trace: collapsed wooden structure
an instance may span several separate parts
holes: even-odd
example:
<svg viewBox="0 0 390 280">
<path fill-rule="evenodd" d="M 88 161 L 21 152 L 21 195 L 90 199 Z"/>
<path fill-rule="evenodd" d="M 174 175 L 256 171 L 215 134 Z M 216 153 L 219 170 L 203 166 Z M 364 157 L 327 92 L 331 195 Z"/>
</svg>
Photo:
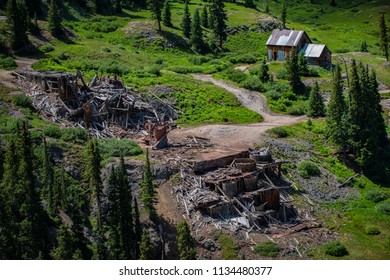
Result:
<svg viewBox="0 0 390 280">
<path fill-rule="evenodd" d="M 33 103 L 37 110 L 46 117 L 57 123 L 61 123 L 65 126 L 80 126 L 85 128 L 96 137 L 110 137 L 115 136 L 110 126 L 115 125 L 125 129 L 130 129 L 133 133 L 147 136 L 147 143 L 154 145 L 160 142 L 161 138 L 171 129 L 175 127 L 174 120 L 179 117 L 175 108 L 168 102 L 154 95 L 142 95 L 135 89 L 126 87 L 123 82 L 114 77 L 100 77 L 96 74 L 89 85 L 86 84 L 80 71 L 75 74 L 52 72 L 24 71 L 22 72 L 12 72 L 18 77 L 19 83 L 33 99 Z M 157 127 L 165 133 L 152 133 L 151 127 Z"/>
<path fill-rule="evenodd" d="M 189 165 L 181 170 L 182 185 L 176 189 L 177 199 L 183 203 L 187 216 L 203 217 L 203 222 L 212 223 L 218 227 L 224 227 L 233 230 L 245 229 L 250 231 L 255 228 L 261 231 L 261 226 L 270 223 L 291 221 L 298 215 L 292 204 L 293 200 L 287 191 L 290 186 L 279 187 L 274 184 L 271 178 L 280 179 L 280 168 L 284 161 L 274 161 L 267 150 L 249 151 L 248 157 L 233 159 L 229 165 L 197 176 Z"/>
</svg>

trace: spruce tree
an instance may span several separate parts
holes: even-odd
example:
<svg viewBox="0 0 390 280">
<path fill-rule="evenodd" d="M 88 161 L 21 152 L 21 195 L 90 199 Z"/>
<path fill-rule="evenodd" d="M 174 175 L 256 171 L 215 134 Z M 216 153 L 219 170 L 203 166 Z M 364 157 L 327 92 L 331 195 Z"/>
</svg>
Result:
<svg viewBox="0 0 390 280">
<path fill-rule="evenodd" d="M 264 83 L 268 82 L 272 79 L 271 78 L 269 71 L 269 68 L 267 64 L 265 59 L 264 58 L 260 67 L 260 75 L 259 77 L 263 84 Z"/>
<path fill-rule="evenodd" d="M 245 6 L 251 8 L 255 8 L 256 7 L 254 1 L 252 0 L 245 0 Z"/>
<path fill-rule="evenodd" d="M 42 197 L 46 200 L 47 204 L 48 211 L 50 215 L 54 214 L 55 210 L 54 199 L 54 182 L 54 171 L 53 166 L 51 160 L 50 154 L 47 147 L 46 139 L 44 138 L 43 137 L 42 152 L 42 164 L 41 173 L 42 193 Z"/>
<path fill-rule="evenodd" d="M 170 0 L 165 0 L 162 13 L 162 20 L 164 25 L 168 27 L 172 27 L 173 26 L 171 20 L 171 11 Z"/>
<path fill-rule="evenodd" d="M 103 0 L 96 0 L 94 1 L 96 12 L 96 13 L 101 14 L 103 13 L 103 7 L 104 5 Z"/>
<path fill-rule="evenodd" d="M 58 35 L 61 31 L 61 17 L 59 11 L 57 0 L 50 0 L 49 8 L 48 13 L 48 28 L 52 35 Z"/>
<path fill-rule="evenodd" d="M 53 259 L 58 260 L 72 260 L 75 253 L 74 242 L 74 234 L 69 227 L 63 224 L 59 227 L 59 228 L 56 239 L 57 239 L 57 247 L 53 250 L 52 250 L 50 254 Z"/>
<path fill-rule="evenodd" d="M 308 116 L 313 117 L 321 117 L 325 116 L 325 107 L 324 103 L 323 98 L 319 91 L 319 86 L 317 80 L 312 87 L 309 99 L 309 105 Z"/>
<path fill-rule="evenodd" d="M 383 54 L 388 62 L 389 59 L 389 36 L 387 32 L 388 31 L 386 25 L 385 18 L 384 14 L 383 14 L 380 19 L 379 23 L 380 31 L 380 44 Z"/>
<path fill-rule="evenodd" d="M 333 76 L 332 83 L 332 88 L 330 98 L 328 105 L 328 116 L 326 120 L 327 128 L 327 134 L 330 140 L 335 144 L 336 144 L 339 150 L 345 152 L 348 146 L 347 144 L 348 140 L 348 127 L 347 122 L 348 112 L 347 105 L 343 93 L 343 88 L 341 74 L 341 69 L 339 65 L 337 65 Z"/>
<path fill-rule="evenodd" d="M 208 9 L 206 5 L 203 5 L 201 16 L 201 23 L 204 28 L 208 28 L 209 26 L 208 17 L 209 19 L 208 13 Z"/>
<path fill-rule="evenodd" d="M 227 26 L 226 20 L 227 22 L 227 17 L 223 1 L 221 0 L 213 0 L 213 1 L 210 12 L 212 15 L 212 23 L 210 26 L 211 29 L 212 27 L 213 35 L 220 48 L 224 47 L 223 46 L 224 40 L 225 42 L 227 38 L 227 34 L 226 30 Z"/>
<path fill-rule="evenodd" d="M 265 9 L 265 13 L 268 14 L 270 13 L 268 12 L 270 12 L 268 3 L 267 2 Z"/>
<path fill-rule="evenodd" d="M 308 63 L 306 58 L 303 53 L 299 53 L 298 58 L 299 73 L 300 75 L 305 76 L 309 74 Z"/>
<path fill-rule="evenodd" d="M 194 14 L 191 26 L 190 42 L 195 51 L 200 52 L 203 48 L 204 44 L 203 37 L 203 33 L 200 20 L 199 10 L 197 8 L 194 13 Z"/>
<path fill-rule="evenodd" d="M 360 48 L 360 52 L 368 52 L 367 44 L 366 41 L 362 41 Z"/>
<path fill-rule="evenodd" d="M 188 2 L 186 2 L 184 8 L 184 12 L 182 17 L 181 26 L 183 34 L 185 37 L 190 38 L 191 32 L 191 19 L 189 11 Z"/>
<path fill-rule="evenodd" d="M 212 7 L 210 6 L 208 6 L 208 28 L 213 29 L 216 21 L 214 14 L 212 12 Z"/>
<path fill-rule="evenodd" d="M 139 259 L 140 255 L 140 246 L 142 235 L 142 231 L 140 219 L 140 214 L 136 197 L 134 197 L 134 202 L 133 207 L 134 213 L 133 211 L 134 223 L 134 230 L 136 242 L 136 249 L 135 253 L 136 259 Z"/>
<path fill-rule="evenodd" d="M 158 0 L 150 0 L 148 1 L 151 11 L 152 15 L 152 19 L 156 20 L 158 25 L 158 30 L 161 31 L 161 20 L 162 20 L 161 16 L 161 12 L 160 1 Z"/>
<path fill-rule="evenodd" d="M 147 148 L 146 153 L 146 162 L 144 168 L 143 179 L 141 183 L 141 197 L 140 197 L 144 205 L 144 208 L 151 218 L 152 217 L 154 216 L 156 211 L 154 206 L 154 202 L 156 194 L 153 182 L 153 176 L 152 176 L 150 163 L 149 156 L 149 152 Z"/>
<path fill-rule="evenodd" d="M 180 255 L 180 259 L 183 260 L 195 260 L 196 258 L 196 251 L 195 242 L 192 236 L 191 235 L 189 226 L 187 222 L 185 221 L 181 221 L 177 226 L 178 238 L 177 236 L 178 250 Z"/>
<path fill-rule="evenodd" d="M 286 63 L 286 67 L 288 79 L 289 79 L 292 90 L 295 94 L 299 94 L 302 91 L 303 87 L 299 73 L 299 68 L 298 57 L 297 52 L 295 48 L 292 48 L 290 55 Z"/>
<path fill-rule="evenodd" d="M 25 45 L 28 41 L 27 32 L 28 26 L 27 15 L 26 4 L 24 0 L 19 1 L 15 0 L 8 0 L 6 9 L 7 15 L 7 22 L 9 27 L 10 33 L 10 41 L 12 48 L 16 49 L 21 47 Z"/>
<path fill-rule="evenodd" d="M 286 27 L 286 22 L 287 10 L 286 3 L 284 0 L 282 3 L 281 16 L 282 28 L 285 29 Z"/>
<path fill-rule="evenodd" d="M 121 5 L 122 0 L 115 0 L 115 9 L 116 13 L 122 13 L 122 3 Z"/>
<path fill-rule="evenodd" d="M 336 1 L 335 0 L 331 0 L 330 2 L 330 6 L 334 6 L 333 7 L 337 6 Z"/>
<path fill-rule="evenodd" d="M 140 260 L 150 260 L 154 259 L 154 250 L 149 234 L 145 229 L 142 234 L 140 246 Z"/>
</svg>

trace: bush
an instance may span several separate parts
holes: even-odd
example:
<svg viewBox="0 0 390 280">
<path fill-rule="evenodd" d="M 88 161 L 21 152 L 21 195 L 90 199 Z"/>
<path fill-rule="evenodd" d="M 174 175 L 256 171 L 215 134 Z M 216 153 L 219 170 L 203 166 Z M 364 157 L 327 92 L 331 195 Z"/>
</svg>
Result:
<svg viewBox="0 0 390 280">
<path fill-rule="evenodd" d="M 365 196 L 366 199 L 375 203 L 377 203 L 383 201 L 387 199 L 387 197 L 386 193 L 376 190 L 368 190 Z"/>
<path fill-rule="evenodd" d="M 287 113 L 291 115 L 298 116 L 305 115 L 305 114 L 307 110 L 307 104 L 304 102 L 298 102 L 294 104 L 291 107 L 287 108 Z"/>
<path fill-rule="evenodd" d="M 46 127 L 45 127 L 43 131 L 43 132 L 45 136 L 57 139 L 61 138 L 62 134 L 60 127 L 59 127 L 55 125 L 50 125 Z"/>
<path fill-rule="evenodd" d="M 266 92 L 266 96 L 267 96 L 271 99 L 276 101 L 277 100 L 281 98 L 282 96 L 283 95 L 279 92 L 275 90 L 271 90 Z"/>
<path fill-rule="evenodd" d="M 349 254 L 345 246 L 339 241 L 334 241 L 336 242 L 331 242 L 327 244 L 324 245 L 325 254 L 336 257 L 341 257 Z"/>
<path fill-rule="evenodd" d="M 40 47 L 39 50 L 45 53 L 47 53 L 53 51 L 54 51 L 54 46 L 48 43 L 49 44 L 46 44 Z"/>
<path fill-rule="evenodd" d="M 243 54 L 245 55 L 241 55 L 234 57 L 230 58 L 230 62 L 234 64 L 239 63 L 243 63 L 252 64 L 256 62 L 257 61 L 256 57 L 253 56 L 248 54 Z"/>
<path fill-rule="evenodd" d="M 390 216 L 390 202 L 386 201 L 384 202 L 383 202 L 377 205 L 377 210 L 381 213 L 385 215 L 386 215 Z"/>
<path fill-rule="evenodd" d="M 228 235 L 221 234 L 218 239 L 220 243 L 221 247 L 222 255 L 223 259 L 228 260 L 234 260 L 238 258 L 238 251 L 232 239 L 227 236 Z"/>
<path fill-rule="evenodd" d="M 103 46 L 102 51 L 107 52 L 111 52 L 111 49 L 108 47 L 104 47 Z"/>
<path fill-rule="evenodd" d="M 274 258 L 278 256 L 278 253 L 279 249 L 277 244 L 269 241 L 264 243 L 258 244 L 254 247 L 253 251 L 259 255 L 261 256 Z"/>
<path fill-rule="evenodd" d="M 283 68 L 279 70 L 278 71 L 276 75 L 278 79 L 282 79 L 286 80 L 287 78 L 287 70 L 284 68 Z"/>
<path fill-rule="evenodd" d="M 195 65 L 200 65 L 209 61 L 210 61 L 210 58 L 203 56 L 192 56 L 188 58 L 188 61 Z"/>
<path fill-rule="evenodd" d="M 32 98 L 24 94 L 17 94 L 19 95 L 14 95 L 12 96 L 12 100 L 14 104 L 15 105 L 19 107 L 26 108 L 32 108 L 32 104 L 33 104 Z"/>
<path fill-rule="evenodd" d="M 379 229 L 377 227 L 371 226 L 367 226 L 365 229 L 366 234 L 369 235 L 379 235 L 380 233 Z"/>
<path fill-rule="evenodd" d="M 158 76 L 161 76 L 161 67 L 159 66 L 151 66 L 151 67 L 147 69 L 147 72 L 150 74 Z"/>
<path fill-rule="evenodd" d="M 312 162 L 307 160 L 303 160 L 298 166 L 298 174 L 302 177 L 307 179 L 311 177 L 312 176 L 318 176 L 321 174 L 320 170 L 317 165 Z"/>
<path fill-rule="evenodd" d="M 258 77 L 250 76 L 251 77 L 247 77 L 241 84 L 244 88 L 256 91 L 264 91 L 264 87 L 262 83 Z"/>
<path fill-rule="evenodd" d="M 62 52 L 63 53 L 60 53 L 57 57 L 57 59 L 62 60 L 64 61 L 69 59 L 69 56 Z"/>
<path fill-rule="evenodd" d="M 85 129 L 81 128 L 64 128 L 66 129 L 62 129 L 61 140 L 68 142 L 73 141 L 71 142 L 83 144 L 84 143 L 88 140 L 89 136 Z"/>
<path fill-rule="evenodd" d="M 275 135 L 279 138 L 285 138 L 289 136 L 289 135 L 287 131 L 284 127 L 276 127 L 271 129 L 268 131 Z"/>
<path fill-rule="evenodd" d="M 137 143 L 131 140 L 125 139 L 106 138 L 108 139 L 99 139 L 98 141 L 102 156 L 105 159 L 111 157 L 130 156 L 142 154 L 142 150 Z"/>
<path fill-rule="evenodd" d="M 229 70 L 225 70 L 224 73 L 227 77 L 230 80 L 236 83 L 240 83 L 247 79 L 247 75 L 241 71 L 234 69 L 227 69 Z"/>
<path fill-rule="evenodd" d="M 11 70 L 15 69 L 17 66 L 16 62 L 15 61 L 12 57 L 8 57 L 2 56 L 0 54 L 0 69 Z"/>
</svg>

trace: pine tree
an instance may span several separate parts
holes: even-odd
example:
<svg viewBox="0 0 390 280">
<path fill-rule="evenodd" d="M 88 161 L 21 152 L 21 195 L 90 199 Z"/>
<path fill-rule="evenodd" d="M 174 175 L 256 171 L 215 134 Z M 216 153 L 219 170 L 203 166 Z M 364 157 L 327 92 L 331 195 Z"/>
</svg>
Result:
<svg viewBox="0 0 390 280">
<path fill-rule="evenodd" d="M 146 153 L 146 162 L 144 168 L 143 181 L 142 179 L 141 186 L 141 199 L 144 205 L 144 208 L 151 218 L 152 217 L 154 216 L 156 211 L 154 206 L 154 202 L 156 194 L 153 182 L 153 177 L 151 171 L 149 156 L 149 152 L 147 148 Z"/>
<path fill-rule="evenodd" d="M 251 8 L 255 8 L 256 7 L 254 1 L 252 0 L 245 0 L 245 6 Z"/>
<path fill-rule="evenodd" d="M 48 211 L 50 215 L 54 214 L 55 210 L 54 201 L 54 171 L 51 160 L 49 151 L 48 150 L 46 140 L 47 139 L 43 138 L 42 151 L 42 163 L 41 174 L 42 178 L 41 182 L 43 187 L 42 188 L 42 197 L 46 200 L 47 204 Z"/>
<path fill-rule="evenodd" d="M 203 5 L 201 16 L 201 23 L 204 28 L 208 28 L 209 26 L 208 17 L 209 19 L 208 13 L 208 9 L 206 5 Z"/>
<path fill-rule="evenodd" d="M 330 6 L 334 6 L 333 7 L 337 6 L 336 1 L 335 0 L 331 0 L 330 2 Z"/>
<path fill-rule="evenodd" d="M 360 52 L 368 52 L 367 45 L 366 41 L 362 41 L 360 48 Z"/>
<path fill-rule="evenodd" d="M 308 116 L 313 117 L 321 117 L 325 116 L 325 107 L 324 103 L 323 98 L 319 91 L 319 86 L 317 80 L 314 84 L 310 94 L 309 101 L 309 107 Z"/>
<path fill-rule="evenodd" d="M 150 260 L 154 259 L 154 250 L 149 234 L 145 229 L 142 234 L 140 246 L 140 260 Z"/>
<path fill-rule="evenodd" d="M 387 29 L 384 14 L 383 14 L 380 19 L 379 23 L 380 31 L 380 44 L 383 54 L 388 62 L 389 58 L 389 36 L 387 33 Z"/>
<path fill-rule="evenodd" d="M 52 250 L 50 254 L 53 259 L 58 260 L 72 260 L 75 253 L 74 244 L 74 234 L 69 227 L 63 224 L 62 224 L 59 229 L 57 233 L 57 247 L 53 250 Z"/>
<path fill-rule="evenodd" d="M 177 226 L 178 237 L 177 238 L 178 246 L 178 250 L 180 255 L 180 259 L 183 260 L 195 260 L 196 258 L 196 251 L 195 242 L 192 236 L 191 235 L 189 226 L 187 222 L 185 221 L 181 221 Z"/>
<path fill-rule="evenodd" d="M 268 14 L 270 13 L 268 12 L 270 12 L 268 3 L 267 2 L 265 9 L 265 13 Z"/>
<path fill-rule="evenodd" d="M 40 8 L 41 4 L 40 0 L 24 0 L 26 4 L 26 9 L 28 12 L 28 16 L 29 18 L 33 18 L 35 14 L 40 14 Z"/>
<path fill-rule="evenodd" d="M 185 37 L 190 38 L 191 32 L 191 19 L 189 11 L 188 2 L 186 2 L 184 7 L 184 11 L 181 23 L 181 26 L 183 34 Z"/>
<path fill-rule="evenodd" d="M 149 0 L 149 3 L 148 1 L 151 10 L 152 16 L 153 19 L 157 21 L 158 26 L 158 30 L 161 31 L 161 20 L 162 20 L 161 16 L 161 12 L 160 1 L 158 0 Z"/>
<path fill-rule="evenodd" d="M 50 0 L 49 8 L 48 13 L 48 28 L 52 35 L 58 35 L 61 31 L 61 17 L 59 11 L 57 0 Z"/>
<path fill-rule="evenodd" d="M 191 26 L 190 42 L 193 47 L 195 51 L 200 52 L 202 49 L 204 45 L 203 37 L 203 33 L 200 20 L 199 11 L 197 8 L 194 13 L 193 20 Z"/>
<path fill-rule="evenodd" d="M 290 55 L 287 61 L 286 66 L 287 73 L 290 83 L 292 90 L 295 94 L 299 94 L 303 88 L 303 85 L 299 74 L 299 70 L 298 57 L 297 52 L 295 48 L 293 48 L 290 53 Z"/>
<path fill-rule="evenodd" d="M 173 26 L 171 20 L 171 11 L 170 0 L 165 0 L 162 13 L 162 20 L 164 25 L 168 27 L 172 27 Z"/>
<path fill-rule="evenodd" d="M 338 146 L 339 150 L 346 151 L 348 146 L 347 144 L 348 140 L 348 129 L 347 120 L 348 112 L 347 105 L 343 93 L 343 88 L 341 74 L 341 68 L 337 65 L 333 76 L 332 85 L 332 89 L 328 106 L 328 116 L 326 120 L 327 126 L 327 134 L 332 142 Z"/>
<path fill-rule="evenodd" d="M 117 14 L 122 13 L 122 6 L 121 4 L 122 0 L 115 0 L 115 10 Z"/>
<path fill-rule="evenodd" d="M 103 13 L 103 7 L 104 5 L 102 0 L 96 0 L 94 1 L 95 5 L 96 13 L 101 14 Z"/>
<path fill-rule="evenodd" d="M 286 3 L 284 0 L 282 3 L 281 17 L 282 27 L 284 30 L 286 27 L 286 22 L 287 10 Z"/>
<path fill-rule="evenodd" d="M 222 48 L 224 42 L 227 38 L 227 34 L 226 30 L 227 26 L 226 22 L 227 20 L 227 16 L 224 8 L 224 4 L 222 0 L 213 0 L 213 2 L 210 11 L 212 22 L 213 23 L 209 25 L 211 29 L 212 27 L 213 35 L 220 48 Z"/>
<path fill-rule="evenodd" d="M 267 64 L 265 59 L 264 58 L 260 67 L 260 75 L 259 77 L 263 84 L 264 83 L 269 82 L 271 79 L 271 77 L 269 73 L 269 68 Z"/>
<path fill-rule="evenodd" d="M 15 0 L 8 0 L 6 9 L 7 13 L 7 22 L 9 27 L 10 33 L 10 38 L 11 46 L 15 49 L 24 46 L 27 41 L 28 43 L 27 31 L 28 27 L 27 16 L 26 5 L 24 0 L 19 1 Z"/>
<path fill-rule="evenodd" d="M 303 76 L 307 75 L 309 74 L 308 63 L 306 58 L 303 53 L 299 53 L 298 58 L 299 74 Z"/>
<path fill-rule="evenodd" d="M 134 214 L 133 212 L 134 222 L 134 230 L 136 242 L 135 258 L 138 259 L 139 259 L 140 255 L 140 246 L 142 235 L 142 231 L 140 219 L 140 213 L 139 211 L 137 199 L 134 196 L 134 202 L 133 206 Z"/>
</svg>

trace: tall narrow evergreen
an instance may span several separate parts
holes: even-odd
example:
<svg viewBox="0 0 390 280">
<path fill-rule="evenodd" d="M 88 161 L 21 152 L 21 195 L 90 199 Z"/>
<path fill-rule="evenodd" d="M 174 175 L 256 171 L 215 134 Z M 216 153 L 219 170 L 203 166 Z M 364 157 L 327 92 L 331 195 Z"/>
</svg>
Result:
<svg viewBox="0 0 390 280">
<path fill-rule="evenodd" d="M 28 43 L 27 30 L 28 28 L 27 13 L 25 0 L 19 0 L 21 1 L 13 0 L 8 0 L 6 9 L 7 15 L 7 22 L 9 27 L 10 35 L 10 40 L 11 46 L 15 49 L 22 47 L 27 41 Z"/>
<path fill-rule="evenodd" d="M 134 223 L 134 230 L 136 242 L 136 246 L 135 257 L 137 259 L 139 259 L 140 255 L 140 246 L 142 235 L 142 231 L 140 219 L 140 214 L 136 197 L 134 197 L 133 211 Z"/>
<path fill-rule="evenodd" d="M 380 44 L 383 54 L 386 58 L 387 62 L 389 59 L 389 34 L 387 33 L 388 31 L 386 25 L 385 18 L 384 13 L 379 20 L 380 36 Z"/>
<path fill-rule="evenodd" d="M 188 2 L 186 1 L 184 8 L 184 12 L 182 17 L 181 26 L 183 34 L 185 37 L 190 38 L 191 32 L 191 19 L 189 11 Z"/>
<path fill-rule="evenodd" d="M 330 2 L 330 6 L 334 6 L 333 7 L 337 6 L 337 4 L 335 0 L 331 0 Z"/>
<path fill-rule="evenodd" d="M 153 178 L 151 170 L 150 162 L 149 157 L 149 152 L 147 148 L 146 153 L 146 162 L 144 168 L 143 179 L 141 183 L 141 197 L 140 197 L 144 205 L 144 207 L 149 216 L 154 216 L 154 215 L 156 211 L 154 206 L 154 202 L 156 194 L 156 193 L 153 182 Z"/>
<path fill-rule="evenodd" d="M 256 6 L 253 0 L 245 0 L 245 6 L 251 8 L 255 8 Z"/>
<path fill-rule="evenodd" d="M 201 16 L 201 23 L 204 28 L 208 28 L 209 26 L 208 17 L 209 19 L 208 12 L 208 7 L 205 5 L 203 5 Z"/>
<path fill-rule="evenodd" d="M 269 71 L 269 68 L 267 64 L 265 59 L 264 58 L 260 67 L 260 75 L 259 77 L 263 84 L 264 83 L 268 82 L 272 79 L 271 78 Z"/>
<path fill-rule="evenodd" d="M 171 11 L 170 0 L 165 0 L 162 13 L 162 20 L 164 25 L 168 27 L 172 27 L 171 16 Z"/>
<path fill-rule="evenodd" d="M 61 17 L 59 11 L 57 0 L 50 0 L 49 8 L 48 13 L 48 28 L 52 35 L 58 35 L 61 31 Z"/>
<path fill-rule="evenodd" d="M 210 26 L 211 29 L 212 27 L 213 35 L 219 47 L 221 48 L 223 47 L 223 43 L 227 40 L 227 34 L 226 30 L 227 26 L 226 20 L 227 22 L 227 17 L 223 1 L 221 0 L 213 0 L 212 6 L 211 7 L 210 12 L 212 15 L 213 22 Z"/>
<path fill-rule="evenodd" d="M 42 193 L 42 197 L 46 200 L 49 214 L 54 214 L 55 209 L 54 202 L 54 171 L 51 160 L 49 151 L 48 150 L 47 145 L 45 137 L 43 140 L 42 149 L 42 164 L 41 173 Z"/>
<path fill-rule="evenodd" d="M 185 221 L 181 221 L 177 226 L 178 237 L 177 238 L 178 246 L 178 250 L 180 255 L 180 259 L 183 260 L 195 260 L 196 258 L 196 251 L 195 242 L 192 236 L 191 235 L 190 229 L 188 223 Z"/>
<path fill-rule="evenodd" d="M 122 0 L 115 0 L 115 12 L 117 13 L 121 13 L 122 11 Z"/>
<path fill-rule="evenodd" d="M 309 74 L 308 63 L 306 58 L 303 53 L 299 53 L 298 58 L 299 75 L 304 76 Z"/>
<path fill-rule="evenodd" d="M 75 253 L 74 242 L 74 234 L 68 226 L 62 224 L 59 228 L 58 232 L 57 233 L 57 247 L 53 250 L 51 251 L 51 255 L 53 259 L 58 260 L 72 260 Z"/>
<path fill-rule="evenodd" d="M 337 145 L 340 151 L 346 151 L 347 149 L 348 136 L 347 121 L 348 112 L 347 105 L 343 93 L 343 88 L 341 74 L 341 69 L 339 65 L 337 65 L 333 76 L 332 83 L 332 89 L 328 106 L 328 116 L 326 120 L 327 126 L 327 134 L 332 142 Z"/>
<path fill-rule="evenodd" d="M 191 26 L 190 42 L 195 51 L 201 51 L 204 45 L 203 37 L 203 33 L 200 20 L 199 11 L 197 8 L 194 13 L 194 14 Z"/>
<path fill-rule="evenodd" d="M 290 55 L 286 63 L 287 74 L 289 79 L 292 90 L 294 93 L 298 94 L 302 91 L 303 87 L 299 73 L 299 69 L 298 58 L 297 49 L 293 48 L 290 53 Z"/>
<path fill-rule="evenodd" d="M 148 2 L 151 10 L 152 16 L 153 19 L 157 21 L 158 26 L 158 30 L 161 31 L 161 19 L 162 21 L 161 14 L 161 9 L 160 5 L 161 5 L 159 0 L 149 0 Z"/>
<path fill-rule="evenodd" d="M 103 13 L 103 7 L 104 5 L 102 0 L 94 0 L 95 7 L 96 11 L 96 13 L 101 14 Z"/>
<path fill-rule="evenodd" d="M 282 3 L 281 16 L 281 20 L 283 29 L 287 28 L 286 27 L 286 20 L 287 12 L 286 1 L 284 0 Z"/>
<path fill-rule="evenodd" d="M 150 260 L 154 259 L 154 250 L 153 246 L 151 242 L 151 239 L 148 232 L 145 229 L 142 234 L 140 248 L 140 260 Z"/>
<path fill-rule="evenodd" d="M 268 14 L 269 14 L 270 11 L 268 3 L 267 2 L 265 9 L 265 13 Z"/>
<path fill-rule="evenodd" d="M 318 82 L 316 81 L 314 84 L 310 94 L 309 101 L 309 107 L 308 116 L 313 117 L 321 117 L 325 116 L 325 107 L 322 95 L 320 94 Z"/>
</svg>

